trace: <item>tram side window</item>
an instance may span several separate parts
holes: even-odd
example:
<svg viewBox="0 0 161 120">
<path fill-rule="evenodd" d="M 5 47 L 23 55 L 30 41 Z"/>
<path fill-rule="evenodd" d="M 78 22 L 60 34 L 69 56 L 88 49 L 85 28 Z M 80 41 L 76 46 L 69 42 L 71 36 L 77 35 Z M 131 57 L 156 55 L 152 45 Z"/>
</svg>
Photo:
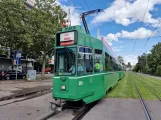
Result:
<svg viewBox="0 0 161 120">
<path fill-rule="evenodd" d="M 79 75 L 80 74 L 92 73 L 93 68 L 92 55 L 92 49 L 87 47 L 79 47 L 78 62 L 78 70 L 77 70 Z"/>
<path fill-rule="evenodd" d="M 114 65 L 113 67 L 115 71 L 118 71 L 118 64 L 117 64 L 115 59 L 113 59 Z"/>
<path fill-rule="evenodd" d="M 103 71 L 103 67 L 102 56 L 102 50 L 96 49 L 95 50 L 95 59 L 94 57 L 95 69 L 94 68 L 95 72 L 99 72 Z"/>
<path fill-rule="evenodd" d="M 110 55 L 109 54 L 105 52 L 105 71 L 111 71 L 110 59 Z"/>
<path fill-rule="evenodd" d="M 108 71 L 114 71 L 114 64 L 113 59 L 110 55 L 109 58 L 109 66 Z"/>
<path fill-rule="evenodd" d="M 118 64 L 117 64 L 115 59 L 111 57 L 110 62 L 112 70 L 113 71 L 117 71 L 118 69 Z"/>
</svg>

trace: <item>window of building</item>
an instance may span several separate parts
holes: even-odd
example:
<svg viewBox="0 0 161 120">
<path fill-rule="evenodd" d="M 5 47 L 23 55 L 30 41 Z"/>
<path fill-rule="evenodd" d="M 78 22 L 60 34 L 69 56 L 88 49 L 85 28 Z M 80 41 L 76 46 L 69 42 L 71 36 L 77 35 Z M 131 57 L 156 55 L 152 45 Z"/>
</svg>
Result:
<svg viewBox="0 0 161 120">
<path fill-rule="evenodd" d="M 79 75 L 81 74 L 92 73 L 93 69 L 93 65 L 92 52 L 92 48 L 86 47 L 79 46 L 81 47 L 79 47 L 78 60 L 78 67 L 77 71 Z"/>
</svg>

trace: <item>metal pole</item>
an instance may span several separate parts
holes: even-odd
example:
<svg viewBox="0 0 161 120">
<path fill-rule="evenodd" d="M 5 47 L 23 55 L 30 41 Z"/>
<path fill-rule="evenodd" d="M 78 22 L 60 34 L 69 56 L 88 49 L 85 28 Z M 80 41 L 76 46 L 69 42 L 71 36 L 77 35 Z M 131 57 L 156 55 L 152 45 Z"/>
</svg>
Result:
<svg viewBox="0 0 161 120">
<path fill-rule="evenodd" d="M 17 79 L 17 74 L 18 64 L 16 64 L 16 81 Z"/>
<path fill-rule="evenodd" d="M 11 54 L 11 50 L 10 47 L 7 47 L 8 52 L 8 56 L 6 57 L 10 58 Z"/>
<path fill-rule="evenodd" d="M 33 62 L 33 71 L 34 69 L 34 60 Z"/>
<path fill-rule="evenodd" d="M 147 66 L 147 49 L 146 51 L 146 68 Z"/>
</svg>

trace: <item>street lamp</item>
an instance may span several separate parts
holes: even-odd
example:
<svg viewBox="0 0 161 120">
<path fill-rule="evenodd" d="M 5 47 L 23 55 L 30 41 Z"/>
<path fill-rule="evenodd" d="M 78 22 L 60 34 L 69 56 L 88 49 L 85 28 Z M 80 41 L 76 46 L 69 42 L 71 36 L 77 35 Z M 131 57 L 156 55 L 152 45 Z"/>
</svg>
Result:
<svg viewBox="0 0 161 120">
<path fill-rule="evenodd" d="M 8 55 L 8 57 L 9 59 L 11 55 L 11 51 L 10 47 L 7 47 Z"/>
</svg>

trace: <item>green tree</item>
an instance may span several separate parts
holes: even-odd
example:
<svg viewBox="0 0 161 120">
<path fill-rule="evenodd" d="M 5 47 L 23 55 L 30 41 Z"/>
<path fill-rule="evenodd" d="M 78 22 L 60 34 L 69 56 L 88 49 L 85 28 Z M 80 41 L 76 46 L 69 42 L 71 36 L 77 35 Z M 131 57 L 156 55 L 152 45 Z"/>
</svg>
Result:
<svg viewBox="0 0 161 120">
<path fill-rule="evenodd" d="M 15 50 L 20 50 L 24 52 L 22 53 L 26 55 L 31 55 L 35 57 L 36 58 L 41 59 L 42 57 L 42 80 L 44 77 L 44 72 L 46 60 L 46 56 L 51 56 L 53 52 L 52 52 L 54 48 L 54 40 L 56 32 L 57 32 L 62 29 L 61 28 L 61 23 L 58 21 L 62 21 L 62 20 L 66 15 L 59 5 L 56 4 L 55 0 L 37 0 L 37 3 L 33 9 L 29 10 L 27 10 L 24 4 L 24 0 L 1 0 L 0 3 L 0 45 L 7 47 L 10 47 L 12 51 Z"/>
<path fill-rule="evenodd" d="M 138 67 L 141 72 L 143 72 L 145 71 L 146 61 L 146 54 L 144 53 L 140 56 L 138 56 L 138 64 L 139 62 Z"/>
<path fill-rule="evenodd" d="M 148 55 L 145 53 L 144 53 L 140 56 L 138 56 L 138 63 L 135 65 L 134 70 L 134 71 L 138 72 L 149 73 L 150 70 L 146 62 L 148 60 L 146 60 Z"/>
<path fill-rule="evenodd" d="M 130 62 L 128 62 L 127 65 L 128 68 L 131 68 L 132 66 Z"/>
<path fill-rule="evenodd" d="M 161 65 L 158 65 L 156 70 L 155 75 L 156 75 L 160 76 L 161 74 Z"/>
<path fill-rule="evenodd" d="M 33 54 L 37 57 L 42 57 L 42 79 L 44 78 L 44 74 L 46 59 L 46 55 L 51 56 L 53 52 L 52 53 L 54 46 L 54 42 L 55 34 L 59 31 L 61 30 L 61 23 L 58 21 L 62 21 L 62 20 L 66 15 L 63 11 L 60 6 L 56 4 L 55 0 L 38 0 L 36 5 L 37 7 L 38 8 L 33 8 L 30 13 L 32 15 L 28 15 L 31 17 L 30 20 L 31 25 L 30 27 L 32 32 L 31 34 L 33 42 L 31 49 L 34 53 Z"/>
<path fill-rule="evenodd" d="M 160 53 L 161 47 L 161 42 L 157 43 L 159 44 L 154 45 L 151 51 L 151 54 L 148 55 L 148 65 L 150 69 L 151 67 L 152 72 L 151 70 L 152 74 L 155 74 L 157 69 L 158 71 L 160 68 L 161 67 L 158 68 L 159 65 L 160 67 L 161 63 L 161 51 Z"/>
<path fill-rule="evenodd" d="M 122 63 L 120 64 L 124 63 L 124 60 L 122 56 L 118 56 L 118 59 L 119 63 Z"/>
<path fill-rule="evenodd" d="M 140 56 L 138 56 L 138 62 L 134 68 L 134 70 L 138 72 L 139 71 L 143 71 L 141 72 L 147 73 L 159 75 L 161 75 L 161 52 L 160 53 L 161 47 L 161 42 L 157 43 L 159 44 L 154 45 L 152 49 L 151 48 L 151 52 L 150 54 L 146 54 L 144 53 Z M 147 60 L 147 64 L 146 62 Z"/>
<path fill-rule="evenodd" d="M 24 23 L 26 11 L 25 9 L 24 2 L 16 0 L 1 0 L 0 3 L 0 36 L 0 45 L 4 46 L 5 47 L 10 47 L 12 51 L 13 50 L 18 50 L 16 49 L 22 50 L 23 48 L 24 43 L 28 42 L 25 40 L 24 35 L 26 32 L 26 27 Z"/>
</svg>

